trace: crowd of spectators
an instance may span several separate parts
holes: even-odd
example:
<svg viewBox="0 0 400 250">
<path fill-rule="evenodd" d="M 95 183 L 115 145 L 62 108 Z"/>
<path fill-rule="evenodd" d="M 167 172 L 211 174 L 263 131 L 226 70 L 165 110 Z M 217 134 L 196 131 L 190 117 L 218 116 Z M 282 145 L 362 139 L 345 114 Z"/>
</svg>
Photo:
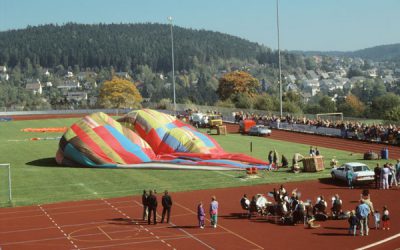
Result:
<svg viewBox="0 0 400 250">
<path fill-rule="evenodd" d="M 345 138 L 350 138 L 359 140 L 363 140 L 393 144 L 400 144 L 400 127 L 392 124 L 387 125 L 379 124 L 367 124 L 359 121 L 341 120 L 317 119 L 310 119 L 306 117 L 296 117 L 289 115 L 282 117 L 271 115 L 262 115 L 253 113 L 233 112 L 234 123 L 238 123 L 242 120 L 250 119 L 255 120 L 257 124 L 270 125 L 273 123 L 278 124 L 286 123 L 289 124 L 297 124 L 338 129 L 341 131 L 341 136 Z"/>
</svg>

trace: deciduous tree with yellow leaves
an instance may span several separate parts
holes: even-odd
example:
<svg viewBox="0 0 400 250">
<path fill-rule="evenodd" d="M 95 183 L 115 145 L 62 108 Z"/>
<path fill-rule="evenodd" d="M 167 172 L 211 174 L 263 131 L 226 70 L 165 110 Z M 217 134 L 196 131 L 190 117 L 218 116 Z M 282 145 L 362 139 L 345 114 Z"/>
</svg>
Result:
<svg viewBox="0 0 400 250">
<path fill-rule="evenodd" d="M 217 92 L 219 96 L 222 100 L 230 99 L 233 95 L 240 94 L 244 94 L 250 97 L 254 97 L 255 96 L 260 85 L 259 81 L 248 73 L 243 71 L 233 71 L 235 72 L 230 72 L 226 74 L 220 78 L 218 87 Z"/>
<path fill-rule="evenodd" d="M 105 81 L 102 86 L 100 90 L 99 99 L 99 103 L 102 107 L 107 108 L 130 108 L 135 109 L 141 107 L 142 97 L 138 90 L 133 82 L 123 79 L 117 77 L 113 77 L 111 81 Z"/>
</svg>

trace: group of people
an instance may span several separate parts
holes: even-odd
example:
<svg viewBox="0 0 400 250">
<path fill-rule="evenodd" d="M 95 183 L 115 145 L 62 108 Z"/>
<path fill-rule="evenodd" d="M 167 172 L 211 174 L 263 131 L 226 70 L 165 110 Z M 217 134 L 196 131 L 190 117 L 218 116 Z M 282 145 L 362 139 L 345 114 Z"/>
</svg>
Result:
<svg viewBox="0 0 400 250">
<path fill-rule="evenodd" d="M 320 152 L 318 148 L 316 147 L 310 146 L 309 155 L 310 157 L 319 156 L 320 154 Z"/>
<path fill-rule="evenodd" d="M 378 210 L 374 210 L 373 204 L 370 198 L 369 191 L 367 190 L 363 190 L 358 206 L 350 212 L 350 215 L 348 219 L 349 227 L 348 231 L 350 235 L 357 235 L 357 228 L 359 228 L 359 235 L 364 236 L 368 236 L 370 227 L 369 224 L 370 217 L 373 217 L 374 221 L 374 228 L 377 230 L 381 228 L 384 230 L 390 230 L 390 220 L 389 211 L 386 205 L 383 206 L 382 215 Z M 380 224 L 382 220 L 382 225 Z"/>
<path fill-rule="evenodd" d="M 374 167 L 374 172 L 375 188 L 378 189 L 388 189 L 394 186 L 398 186 L 398 184 L 400 181 L 400 159 L 398 159 L 396 164 L 395 165 L 391 163 L 385 163 L 381 168 L 378 162 L 375 168 Z"/>
<path fill-rule="evenodd" d="M 294 224 L 306 222 L 311 227 L 316 226 L 312 223 L 316 219 L 326 220 L 327 216 L 327 204 L 323 196 L 318 197 L 314 206 L 309 199 L 305 202 L 300 199 L 301 194 L 297 189 L 293 190 L 290 197 L 283 184 L 277 190 L 275 187 L 273 191 L 268 193 L 268 196 L 272 196 L 275 201 L 271 202 L 263 195 L 259 194 L 253 196 L 251 200 L 248 199 L 247 194 L 244 194 L 240 201 L 241 207 L 247 211 L 248 218 L 251 218 L 254 214 L 269 215 L 277 216 L 281 218 L 282 222 L 287 223 Z M 341 207 L 342 202 L 337 193 L 331 209 L 333 217 L 339 216 L 342 211 Z"/>
<path fill-rule="evenodd" d="M 151 223 L 152 216 L 153 218 L 153 223 L 157 225 L 157 211 L 158 203 L 157 199 L 156 192 L 155 190 L 148 190 L 150 191 L 143 190 L 142 198 L 143 212 L 143 220 L 148 222 L 149 226 Z M 172 204 L 172 199 L 168 192 L 168 190 L 165 190 L 161 200 L 163 209 L 162 211 L 162 215 L 160 223 L 163 223 L 166 215 L 166 220 L 168 224 L 170 220 L 171 209 L 173 202 Z"/>
<path fill-rule="evenodd" d="M 302 117 L 297 117 L 290 115 L 288 115 L 281 117 L 274 115 L 251 113 L 245 113 L 240 111 L 233 113 L 234 121 L 238 124 L 241 120 L 250 119 L 254 120 L 258 124 L 268 125 L 276 123 L 278 128 L 280 123 L 296 124 L 339 129 L 341 130 L 341 136 L 347 138 L 352 138 L 360 140 L 383 142 L 391 144 L 400 144 L 400 127 L 392 124 L 387 125 L 379 124 L 368 124 L 357 121 L 331 120 L 327 119 L 310 119 L 304 116 Z"/>
<path fill-rule="evenodd" d="M 212 196 L 209 209 L 210 218 L 211 226 L 215 228 L 217 227 L 218 216 L 218 212 L 219 204 L 216 198 L 216 196 Z M 198 205 L 197 210 L 197 214 L 198 218 L 199 226 L 201 229 L 204 229 L 205 225 L 205 215 L 206 215 L 203 207 L 203 203 L 201 201 Z"/>
<path fill-rule="evenodd" d="M 158 203 L 156 194 L 157 194 L 156 190 L 143 190 L 142 199 L 143 211 L 143 215 L 142 219 L 150 225 L 153 218 L 153 223 L 157 225 L 157 211 Z M 164 219 L 166 218 L 166 222 L 169 223 L 170 219 L 172 204 L 173 204 L 172 199 L 167 190 L 165 190 L 161 200 L 162 206 L 163 208 L 160 223 L 164 223 Z M 212 196 L 210 204 L 209 211 L 210 216 L 211 226 L 215 228 L 217 227 L 218 214 L 218 210 L 219 204 L 215 196 Z M 205 226 L 205 218 L 206 214 L 202 202 L 200 202 L 197 207 L 197 217 L 200 229 L 201 228 L 202 230 Z"/>
<path fill-rule="evenodd" d="M 300 193 L 297 189 L 293 190 L 290 197 L 282 184 L 279 189 L 274 188 L 273 192 L 269 192 L 269 196 L 274 198 L 275 203 L 267 201 L 264 196 L 259 194 L 254 196 L 250 201 L 245 193 L 240 201 L 241 207 L 246 210 L 249 219 L 255 214 L 267 215 L 272 215 L 280 217 L 283 224 L 292 224 L 303 223 L 309 228 L 315 228 L 320 226 L 313 223 L 316 221 L 323 221 L 329 218 L 342 220 L 347 218 L 349 225 L 349 234 L 356 235 L 357 229 L 359 229 L 360 235 L 368 235 L 369 231 L 369 217 L 374 218 L 375 226 L 376 229 L 390 230 L 390 220 L 388 206 L 383 206 L 382 214 L 378 211 L 374 209 L 368 190 L 363 190 L 359 204 L 355 209 L 349 212 L 343 211 L 343 202 L 337 193 L 332 198 L 332 205 L 329 213 L 328 208 L 328 204 L 323 195 L 318 196 L 314 204 L 309 200 L 303 202 L 300 198 Z M 259 202 L 262 197 L 266 201 Z M 261 204 L 266 205 L 263 208 Z"/>
</svg>

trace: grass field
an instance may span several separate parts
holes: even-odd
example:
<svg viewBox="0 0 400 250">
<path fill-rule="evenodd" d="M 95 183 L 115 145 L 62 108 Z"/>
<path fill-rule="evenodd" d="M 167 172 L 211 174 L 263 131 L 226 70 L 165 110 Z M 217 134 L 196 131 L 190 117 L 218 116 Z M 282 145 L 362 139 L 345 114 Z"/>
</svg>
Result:
<svg viewBox="0 0 400 250">
<path fill-rule="evenodd" d="M 39 137 L 60 137 L 61 133 L 33 133 L 21 132 L 22 128 L 58 127 L 69 126 L 79 118 L 65 119 L 1 122 L 0 127 L 0 163 L 11 163 L 12 171 L 12 187 L 13 201 L 12 205 L 16 206 L 48 203 L 71 200 L 95 199 L 101 197 L 114 197 L 140 194 L 143 189 L 154 189 L 161 191 L 168 188 L 171 192 L 201 189 L 207 189 L 265 183 L 275 183 L 329 177 L 329 169 L 316 173 L 302 173 L 298 174 L 288 173 L 286 168 L 271 172 L 264 172 L 260 174 L 261 178 L 251 179 L 240 178 L 245 174 L 239 171 L 224 172 L 220 171 L 188 171 L 154 170 L 114 169 L 103 169 L 75 168 L 59 166 L 55 162 L 54 157 L 58 147 L 58 140 L 45 140 L 31 141 L 30 138 Z M 244 136 L 237 134 L 230 134 L 226 136 L 213 136 L 226 151 L 245 153 L 265 160 L 269 151 L 275 148 L 280 155 L 284 154 L 290 161 L 294 153 L 308 154 L 309 146 L 295 143 L 276 141 L 266 138 Z M 325 159 L 325 166 L 329 166 L 329 161 L 334 157 L 341 163 L 352 161 L 361 161 L 362 155 L 324 148 L 319 148 Z M 0 190 L 0 206 L 9 206 L 6 190 Z M 0 175 L 0 182 L 7 181 L 5 175 Z M 253 145 L 253 152 L 250 152 L 250 141 Z M 376 163 L 370 160 L 368 164 L 372 166 Z"/>
</svg>

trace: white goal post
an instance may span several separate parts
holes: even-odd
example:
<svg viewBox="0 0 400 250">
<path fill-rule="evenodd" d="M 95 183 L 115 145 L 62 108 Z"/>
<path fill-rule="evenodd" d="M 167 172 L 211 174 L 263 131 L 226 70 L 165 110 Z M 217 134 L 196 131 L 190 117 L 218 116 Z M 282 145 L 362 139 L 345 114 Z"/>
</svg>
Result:
<svg viewBox="0 0 400 250">
<path fill-rule="evenodd" d="M 340 113 L 324 113 L 316 114 L 316 118 L 318 121 L 318 119 L 322 117 L 320 116 L 327 116 L 328 118 L 332 118 L 336 116 L 336 117 L 339 116 L 340 116 L 340 120 L 344 121 L 343 120 L 343 113 L 339 112 Z"/>
<path fill-rule="evenodd" d="M 6 170 L 5 170 L 8 176 L 8 183 L 7 187 L 6 186 L 5 184 L 4 187 L 0 187 L 1 188 L 6 188 L 9 187 L 8 188 L 8 196 L 9 202 L 12 202 L 12 193 L 11 184 L 12 186 L 11 181 L 11 164 L 9 163 L 0 163 L 0 168 L 6 168 Z M 4 181 L 2 180 L 0 180 L 0 181 Z"/>
</svg>

